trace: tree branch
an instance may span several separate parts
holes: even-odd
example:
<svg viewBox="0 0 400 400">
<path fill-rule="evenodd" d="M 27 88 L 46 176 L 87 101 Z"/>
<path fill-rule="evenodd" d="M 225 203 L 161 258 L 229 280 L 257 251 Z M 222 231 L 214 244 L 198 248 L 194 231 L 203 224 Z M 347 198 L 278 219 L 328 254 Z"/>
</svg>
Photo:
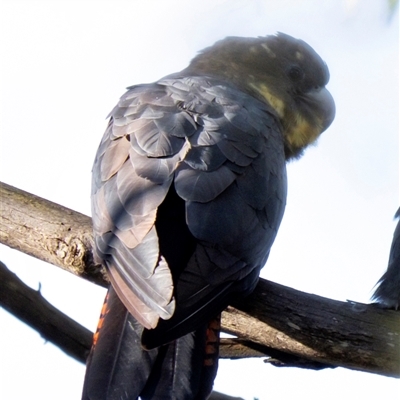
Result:
<svg viewBox="0 0 400 400">
<path fill-rule="evenodd" d="M 1 213 L 0 218 L 0 242 L 12 248 L 57 266 L 80 277 L 102 286 L 108 286 L 107 274 L 104 267 L 94 264 L 92 250 L 93 242 L 91 218 L 72 210 L 6 184 L 0 182 Z"/>
<path fill-rule="evenodd" d="M 293 365 L 302 366 L 301 360 L 307 359 L 303 366 L 316 368 L 326 365 L 343 367 L 390 376 L 400 377 L 400 313 L 389 310 L 382 310 L 372 305 L 340 302 L 301 292 L 261 279 L 259 284 L 253 294 L 239 304 L 229 307 L 223 315 L 223 330 L 238 336 L 253 344 L 253 348 L 258 345 L 262 347 L 261 353 L 269 354 L 276 358 L 274 365 Z M 106 285 L 105 272 L 103 268 L 93 264 L 91 223 L 90 218 L 5 184 L 0 184 L 0 193 L 2 204 L 2 213 L 0 219 L 0 241 L 6 245 L 58 266 L 97 284 Z M 237 342 L 233 348 L 231 343 L 231 348 L 239 349 Z"/>
<path fill-rule="evenodd" d="M 0 304 L 3 308 L 34 329 L 39 332 L 44 339 L 56 345 L 68 355 L 81 362 L 85 363 L 90 350 L 93 333 L 63 313 L 53 306 L 41 295 L 40 290 L 35 290 L 26 285 L 0 261 Z"/>
<path fill-rule="evenodd" d="M 271 282 L 261 279 L 255 291 L 244 302 L 232 304 L 237 308 L 229 307 L 223 315 L 222 324 L 224 330 L 238 335 L 242 338 L 306 359 L 332 365 L 390 376 L 400 377 L 400 313 L 392 310 L 384 310 L 372 305 L 350 302 L 341 302 L 302 292 Z"/>
</svg>

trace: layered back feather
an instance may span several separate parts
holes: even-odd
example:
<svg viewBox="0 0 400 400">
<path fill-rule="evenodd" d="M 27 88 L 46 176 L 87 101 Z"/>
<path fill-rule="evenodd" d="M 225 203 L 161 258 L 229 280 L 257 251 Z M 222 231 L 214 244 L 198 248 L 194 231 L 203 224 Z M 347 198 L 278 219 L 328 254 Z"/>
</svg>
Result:
<svg viewBox="0 0 400 400">
<path fill-rule="evenodd" d="M 191 331 L 221 311 L 228 304 L 231 293 L 248 293 L 254 288 L 277 232 L 284 210 L 286 195 L 286 178 L 283 139 L 274 112 L 269 106 L 231 86 L 209 77 L 183 77 L 171 76 L 154 84 L 131 87 L 111 114 L 111 121 L 98 151 L 93 171 L 93 188 L 92 197 L 95 241 L 99 260 L 105 260 L 112 283 L 120 298 L 129 311 L 146 329 L 142 343 L 148 348 L 156 347 Z"/>
</svg>

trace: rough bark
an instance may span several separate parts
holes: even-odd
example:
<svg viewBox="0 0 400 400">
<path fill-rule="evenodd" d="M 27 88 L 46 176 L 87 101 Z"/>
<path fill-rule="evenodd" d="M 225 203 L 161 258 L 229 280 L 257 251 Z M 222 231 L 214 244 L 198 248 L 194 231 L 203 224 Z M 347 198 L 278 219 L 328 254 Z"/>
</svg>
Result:
<svg viewBox="0 0 400 400">
<path fill-rule="evenodd" d="M 229 308 L 223 315 L 223 330 L 238 336 L 253 344 L 248 347 L 259 352 L 271 355 L 275 365 L 291 365 L 320 368 L 326 366 L 338 366 L 390 376 L 400 377 L 400 313 L 389 310 L 382 310 L 372 305 L 340 302 L 301 292 L 261 279 L 254 293 L 241 303 Z M 0 222 L 0 241 L 9 246 L 61 267 L 77 275 L 98 283 L 105 285 L 104 271 L 94 265 L 91 251 L 92 241 L 90 218 L 2 183 L 0 190 L 2 206 Z M 228 345 L 243 352 L 243 342 Z"/>
<path fill-rule="evenodd" d="M 21 190 L 4 183 L 0 183 L 0 242 L 12 248 L 57 266 L 92 282 L 104 286 L 108 284 L 105 270 L 102 266 L 94 264 L 92 253 L 93 239 L 91 218 L 72 210 Z"/>
<path fill-rule="evenodd" d="M 380 309 L 376 305 L 337 301 L 302 292 L 269 281 L 261 280 L 256 289 L 245 301 L 228 308 L 223 315 L 222 324 L 225 331 L 235 333 L 240 332 L 240 337 L 284 352 L 295 356 L 322 363 L 391 376 L 400 376 L 400 312 Z"/>
</svg>

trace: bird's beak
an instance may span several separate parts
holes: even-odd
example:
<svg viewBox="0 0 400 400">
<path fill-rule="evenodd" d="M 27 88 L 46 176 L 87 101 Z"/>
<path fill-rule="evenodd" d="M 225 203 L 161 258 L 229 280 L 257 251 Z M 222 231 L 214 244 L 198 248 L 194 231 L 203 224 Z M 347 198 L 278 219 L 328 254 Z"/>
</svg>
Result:
<svg viewBox="0 0 400 400">
<path fill-rule="evenodd" d="M 314 89 L 307 93 L 308 100 L 314 103 L 320 111 L 319 115 L 322 120 L 322 128 L 321 133 L 327 129 L 330 126 L 334 119 L 336 110 L 334 100 L 332 96 L 328 90 L 325 87 L 321 88 Z"/>
</svg>

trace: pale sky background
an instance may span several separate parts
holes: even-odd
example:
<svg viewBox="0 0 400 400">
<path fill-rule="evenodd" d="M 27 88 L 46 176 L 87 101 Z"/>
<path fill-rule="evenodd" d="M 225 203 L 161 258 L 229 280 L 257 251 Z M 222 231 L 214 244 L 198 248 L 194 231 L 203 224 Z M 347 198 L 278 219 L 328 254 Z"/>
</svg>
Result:
<svg viewBox="0 0 400 400">
<path fill-rule="evenodd" d="M 185 67 L 197 51 L 227 36 L 262 36 L 280 31 L 305 40 L 319 53 L 329 66 L 331 77 L 328 87 L 336 101 L 337 115 L 333 125 L 322 136 L 317 146 L 308 150 L 303 159 L 288 166 L 289 188 L 287 210 L 269 261 L 262 273 L 263 277 L 301 290 L 340 300 L 368 301 L 375 283 L 386 268 L 389 249 L 394 228 L 393 216 L 399 204 L 399 170 L 398 155 L 399 61 L 398 10 L 389 20 L 386 0 L 301 0 L 228 0 L 64 1 L 2 0 L 1 16 L 2 98 L 1 113 L 0 180 L 86 214 L 90 214 L 90 172 L 96 150 L 106 126 L 105 118 L 129 85 L 153 81 Z M 318 400 L 395 398 L 400 391 L 400 380 L 343 369 L 316 371 L 276 368 L 264 364 L 261 359 L 241 361 L 221 361 L 215 385 L 216 390 L 250 400 L 254 397 L 264 400 L 273 398 Z M 33 399 L 48 400 L 79 400 L 85 368 L 0 308 L 0 398 L 7 400 Z M 40 282 L 43 295 L 57 307 L 91 330 L 95 329 L 105 291 L 54 267 L 2 246 L 0 259 L 22 279 L 37 290 Z"/>
</svg>

